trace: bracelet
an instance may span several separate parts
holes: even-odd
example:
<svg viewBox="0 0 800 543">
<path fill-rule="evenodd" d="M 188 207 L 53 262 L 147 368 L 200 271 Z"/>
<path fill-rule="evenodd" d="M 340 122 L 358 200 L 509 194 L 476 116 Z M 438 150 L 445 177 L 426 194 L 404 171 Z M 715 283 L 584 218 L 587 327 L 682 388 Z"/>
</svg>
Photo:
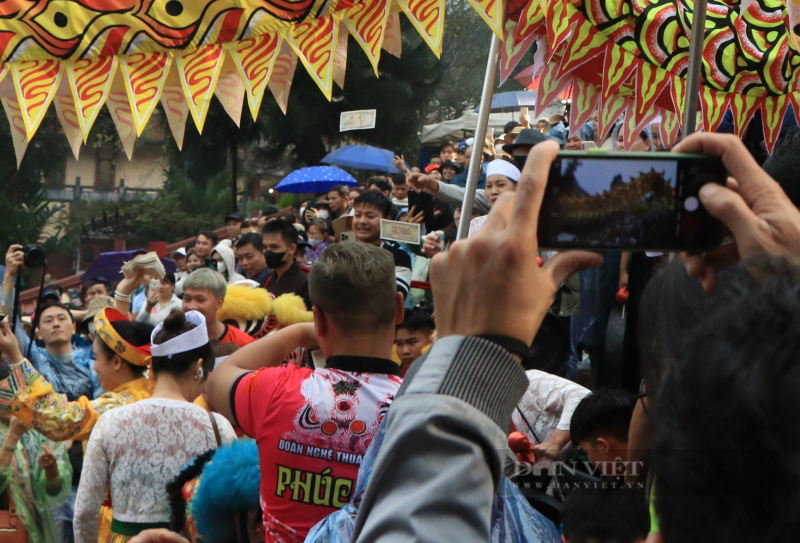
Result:
<svg viewBox="0 0 800 543">
<path fill-rule="evenodd" d="M 16 446 L 11 446 L 4 442 L 2 444 L 2 448 L 8 450 L 12 452 L 15 452 L 16 450 Z"/>
<path fill-rule="evenodd" d="M 129 303 L 131 300 L 131 296 L 129 293 L 128 295 L 122 294 L 117 291 L 115 291 L 113 296 L 115 300 L 125 303 Z"/>
<path fill-rule="evenodd" d="M 530 346 L 524 342 L 512 337 L 500 335 L 481 335 L 480 338 L 491 342 L 503 348 L 513 355 L 519 357 L 524 360 L 530 350 Z"/>
</svg>

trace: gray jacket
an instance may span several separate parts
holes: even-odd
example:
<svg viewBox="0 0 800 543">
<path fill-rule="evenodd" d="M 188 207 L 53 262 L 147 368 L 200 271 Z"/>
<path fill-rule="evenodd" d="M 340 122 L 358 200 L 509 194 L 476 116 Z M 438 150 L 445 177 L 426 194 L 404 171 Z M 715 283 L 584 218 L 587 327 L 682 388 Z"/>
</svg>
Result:
<svg viewBox="0 0 800 543">
<path fill-rule="evenodd" d="M 501 479 L 512 411 L 529 384 L 520 363 L 504 349 L 491 342 L 475 337 L 451 336 L 438 340 L 426 356 L 413 365 L 387 415 L 386 434 L 360 508 L 352 541 L 364 542 L 445 541 L 485 542 L 490 540 L 490 519 L 494 494 Z"/>
<path fill-rule="evenodd" d="M 439 190 L 434 196 L 441 200 L 457 207 L 461 207 L 466 189 L 457 185 L 449 184 L 439 181 Z M 488 213 L 491 208 L 484 189 L 477 189 L 475 195 L 474 210 L 484 213 Z"/>
</svg>

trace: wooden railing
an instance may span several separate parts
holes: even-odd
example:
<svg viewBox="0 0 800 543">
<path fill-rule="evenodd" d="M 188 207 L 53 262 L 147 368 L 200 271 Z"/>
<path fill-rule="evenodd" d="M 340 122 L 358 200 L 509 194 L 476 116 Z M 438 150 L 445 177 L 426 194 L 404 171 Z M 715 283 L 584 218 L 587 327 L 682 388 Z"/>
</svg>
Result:
<svg viewBox="0 0 800 543">
<path fill-rule="evenodd" d="M 20 304 L 24 315 L 31 315 L 34 311 L 39 292 L 39 287 L 34 287 L 26 290 L 20 293 Z M 79 287 L 82 283 L 81 279 L 83 272 L 76 274 L 53 281 L 49 285 L 56 284 L 66 293 L 68 289 Z M 166 245 L 165 254 L 160 254 L 161 257 L 169 256 L 176 250 L 187 245 L 196 240 L 196 236 Z M 214 231 L 219 236 L 220 240 L 228 238 L 226 226 Z"/>
</svg>

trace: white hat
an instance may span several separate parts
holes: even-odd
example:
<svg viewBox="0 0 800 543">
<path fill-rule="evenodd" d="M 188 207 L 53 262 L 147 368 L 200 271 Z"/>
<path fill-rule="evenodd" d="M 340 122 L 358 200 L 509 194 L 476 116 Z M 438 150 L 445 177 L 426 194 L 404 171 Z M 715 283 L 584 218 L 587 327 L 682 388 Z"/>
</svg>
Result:
<svg viewBox="0 0 800 543">
<path fill-rule="evenodd" d="M 496 159 L 488 163 L 486 174 L 487 178 L 492 175 L 502 175 L 507 177 L 515 183 L 519 181 L 521 174 L 519 169 L 509 161 L 501 159 Z"/>
<path fill-rule="evenodd" d="M 163 322 L 157 325 L 151 334 L 151 356 L 165 357 L 189 351 L 208 344 L 209 342 L 205 318 L 198 312 L 193 310 L 185 313 L 185 320 L 196 327 L 171 339 L 161 344 L 155 344 L 155 337 L 163 330 Z"/>
</svg>

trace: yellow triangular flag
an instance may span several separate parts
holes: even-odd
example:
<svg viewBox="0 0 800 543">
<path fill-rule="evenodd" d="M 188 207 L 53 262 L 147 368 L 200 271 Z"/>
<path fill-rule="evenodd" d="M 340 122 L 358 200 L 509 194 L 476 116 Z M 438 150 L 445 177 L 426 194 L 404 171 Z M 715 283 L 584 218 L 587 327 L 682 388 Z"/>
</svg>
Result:
<svg viewBox="0 0 800 543">
<path fill-rule="evenodd" d="M 255 122 L 268 83 L 272 74 L 274 66 L 282 47 L 283 38 L 277 33 L 267 33 L 257 37 L 226 44 L 226 48 L 230 57 L 237 69 L 244 85 L 247 101 L 253 119 Z"/>
<path fill-rule="evenodd" d="M 153 53 L 135 53 L 121 59 L 120 66 L 120 71 L 123 77 L 124 88 L 127 92 L 137 136 L 140 136 L 159 101 L 172 59 L 167 52 L 157 52 Z"/>
<path fill-rule="evenodd" d="M 189 109 L 198 130 L 201 134 L 212 96 L 217 84 L 224 58 L 222 44 L 200 46 L 193 51 L 176 56 L 175 62 L 179 77 Z"/>
<path fill-rule="evenodd" d="M 20 111 L 25 127 L 27 140 L 31 139 L 40 125 L 60 83 L 62 76 L 59 60 L 33 60 L 16 62 L 11 64 L 11 71 Z"/>
<path fill-rule="evenodd" d="M 80 59 L 73 62 L 66 63 L 66 71 L 67 79 L 73 97 L 80 129 L 84 143 L 86 142 L 91 128 L 108 96 L 119 59 L 115 56 L 104 56 L 104 57 Z"/>
</svg>

